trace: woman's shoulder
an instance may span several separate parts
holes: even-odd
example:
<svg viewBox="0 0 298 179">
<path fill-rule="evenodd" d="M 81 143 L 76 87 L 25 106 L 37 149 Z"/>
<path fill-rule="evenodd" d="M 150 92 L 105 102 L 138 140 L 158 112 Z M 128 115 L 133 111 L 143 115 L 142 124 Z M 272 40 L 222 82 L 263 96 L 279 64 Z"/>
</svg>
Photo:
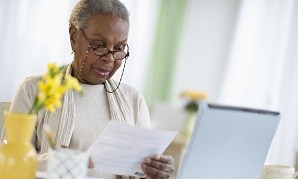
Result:
<svg viewBox="0 0 298 179">
<path fill-rule="evenodd" d="M 30 77 L 26 77 L 24 81 L 24 83 L 35 84 L 36 84 L 41 77 L 42 76 L 28 76 Z"/>
<path fill-rule="evenodd" d="M 119 87 L 119 88 L 123 93 L 136 94 L 134 95 L 141 94 L 141 91 L 133 87 L 128 84 L 121 82 L 120 86 Z M 117 85 L 119 82 L 114 80 L 114 81 Z"/>
<path fill-rule="evenodd" d="M 20 88 L 21 88 L 25 91 L 30 92 L 28 91 L 32 92 L 37 90 L 37 88 L 38 80 L 39 80 L 41 76 L 31 76 L 26 78 L 25 78 L 21 85 L 20 84 Z"/>
<path fill-rule="evenodd" d="M 119 88 L 119 89 L 125 96 L 134 98 L 143 99 L 143 95 L 141 91 L 133 87 L 128 84 L 121 82 Z M 115 80 L 113 80 L 114 84 L 118 85 L 119 81 Z"/>
<path fill-rule="evenodd" d="M 19 87 L 12 102 L 10 109 L 10 111 L 21 112 L 28 112 L 30 109 L 32 105 L 34 98 L 34 96 L 37 90 L 37 85 L 39 77 L 32 77 L 34 76 L 30 77 L 25 78 L 25 79 Z"/>
<path fill-rule="evenodd" d="M 133 93 L 139 93 L 141 92 L 137 89 L 125 83 L 121 82 L 120 86 L 118 87 L 125 91 Z"/>
</svg>

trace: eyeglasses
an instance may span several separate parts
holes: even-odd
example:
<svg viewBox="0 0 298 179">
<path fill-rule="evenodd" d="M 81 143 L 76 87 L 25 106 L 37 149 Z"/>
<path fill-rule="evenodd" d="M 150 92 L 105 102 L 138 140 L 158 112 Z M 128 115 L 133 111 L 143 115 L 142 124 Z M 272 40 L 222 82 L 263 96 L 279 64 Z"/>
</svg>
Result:
<svg viewBox="0 0 298 179">
<path fill-rule="evenodd" d="M 117 60 L 121 60 L 129 57 L 129 46 L 126 44 L 123 50 L 115 51 L 111 51 L 101 45 L 94 44 L 89 41 L 91 41 L 84 32 L 83 29 L 80 29 L 80 30 L 83 35 L 85 39 L 88 43 L 88 45 L 93 51 L 95 55 L 102 57 L 108 55 L 110 53 L 112 54 L 114 59 Z"/>
</svg>

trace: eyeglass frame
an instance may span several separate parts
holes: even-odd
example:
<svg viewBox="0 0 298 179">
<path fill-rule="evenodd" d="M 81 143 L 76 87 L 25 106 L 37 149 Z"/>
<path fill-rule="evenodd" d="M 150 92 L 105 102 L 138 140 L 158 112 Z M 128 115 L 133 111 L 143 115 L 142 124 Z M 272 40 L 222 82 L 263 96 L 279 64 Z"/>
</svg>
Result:
<svg viewBox="0 0 298 179">
<path fill-rule="evenodd" d="M 123 51 L 114 51 L 108 50 L 105 46 L 105 48 L 107 52 L 104 54 L 100 55 L 96 54 L 95 50 L 99 48 L 95 48 L 91 42 L 90 38 L 88 38 L 88 36 L 84 33 L 83 29 L 80 29 L 80 31 L 83 35 L 88 44 L 88 48 L 92 48 L 93 52 L 96 56 L 102 57 L 108 55 L 110 53 L 111 53 L 114 59 L 117 60 L 122 60 L 126 58 L 126 59 L 128 58 L 130 53 L 129 52 L 129 48 L 128 44 L 124 45 L 127 46 L 127 53 Z M 118 52 L 122 52 L 126 55 L 124 57 L 120 59 L 116 59 L 114 55 L 114 54 Z"/>
</svg>

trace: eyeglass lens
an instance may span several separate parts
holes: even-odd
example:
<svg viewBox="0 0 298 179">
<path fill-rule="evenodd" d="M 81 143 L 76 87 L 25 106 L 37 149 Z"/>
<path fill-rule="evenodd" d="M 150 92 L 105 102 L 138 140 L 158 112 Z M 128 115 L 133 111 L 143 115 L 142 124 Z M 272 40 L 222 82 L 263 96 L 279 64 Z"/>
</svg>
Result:
<svg viewBox="0 0 298 179">
<path fill-rule="evenodd" d="M 110 51 L 106 48 L 100 48 L 102 47 L 96 48 L 92 47 L 94 48 L 92 48 L 94 53 L 96 54 L 94 55 L 102 56 L 109 55 L 107 54 L 112 53 L 112 54 L 114 58 L 114 59 L 119 60 L 121 60 L 128 56 L 127 53 L 126 53 L 123 51 Z M 127 46 L 125 49 L 126 52 L 128 52 Z"/>
<path fill-rule="evenodd" d="M 104 56 L 110 54 L 108 53 L 112 53 L 113 57 L 117 60 L 121 60 L 129 56 L 129 52 L 128 47 L 129 49 L 128 45 L 126 45 L 124 50 L 120 51 L 111 51 L 106 48 L 100 47 L 94 47 L 90 41 L 90 40 L 84 32 L 83 29 L 80 29 L 81 32 L 88 43 L 89 43 L 89 47 L 91 47 L 92 48 L 94 53 L 96 54 L 94 55 L 100 56 Z"/>
</svg>

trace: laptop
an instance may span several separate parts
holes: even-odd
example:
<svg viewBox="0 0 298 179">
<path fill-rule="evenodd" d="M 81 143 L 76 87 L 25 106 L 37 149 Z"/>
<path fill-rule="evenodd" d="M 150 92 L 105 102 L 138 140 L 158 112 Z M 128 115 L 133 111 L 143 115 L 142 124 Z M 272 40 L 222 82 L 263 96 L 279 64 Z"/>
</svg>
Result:
<svg viewBox="0 0 298 179">
<path fill-rule="evenodd" d="M 278 125 L 280 117 L 279 112 L 275 112 L 264 110 L 246 108 L 229 106 L 213 104 L 203 103 L 200 107 L 192 135 L 180 168 L 178 175 L 178 179 L 254 179 L 260 179 L 263 166 L 276 129 Z"/>
</svg>

